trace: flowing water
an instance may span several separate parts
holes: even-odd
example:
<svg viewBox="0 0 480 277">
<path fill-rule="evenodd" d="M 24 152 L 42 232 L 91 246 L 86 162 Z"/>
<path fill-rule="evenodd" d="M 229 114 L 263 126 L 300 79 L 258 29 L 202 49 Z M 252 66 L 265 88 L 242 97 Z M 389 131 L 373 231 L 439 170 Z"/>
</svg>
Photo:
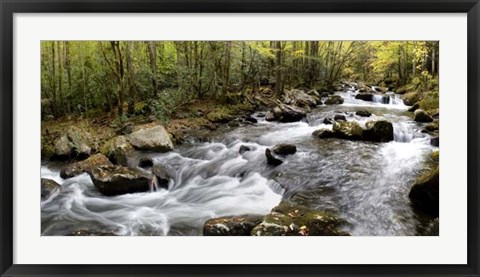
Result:
<svg viewBox="0 0 480 277">
<path fill-rule="evenodd" d="M 115 197 L 102 196 L 96 191 L 89 176 L 85 174 L 64 180 L 59 176 L 59 169 L 53 164 L 43 164 L 41 172 L 42 177 L 57 180 L 62 186 L 61 192 L 42 203 L 42 235 L 64 235 L 78 229 L 114 233 L 120 235 L 201 235 L 203 223 L 209 218 L 232 215 L 255 214 L 266 214 L 284 198 L 316 209 L 329 211 L 348 222 L 344 229 L 354 235 L 416 235 L 422 220 L 410 207 L 408 196 L 410 186 L 423 168 L 423 162 L 434 149 L 429 143 L 429 136 L 421 132 L 421 125 L 413 121 L 406 111 L 408 107 L 395 94 L 391 94 L 387 105 L 384 101 L 367 102 L 353 98 L 357 92 L 336 92 L 346 100 L 343 105 L 319 106 L 302 122 L 290 123 L 267 122 L 261 117 L 257 117 L 259 123 L 232 129 L 206 143 L 193 141 L 180 146 L 174 151 L 167 153 L 140 153 L 131 160 L 135 165 L 141 157 L 152 157 L 155 164 L 165 164 L 173 178 L 168 188 L 146 193 L 129 194 Z M 387 143 L 374 143 L 333 139 L 323 140 L 316 139 L 311 135 L 314 130 L 333 127 L 323 124 L 323 118 L 343 113 L 349 121 L 357 121 L 362 125 L 371 120 L 386 119 L 394 124 L 394 141 Z M 279 143 L 289 143 L 297 145 L 298 153 L 282 158 L 285 162 L 276 168 L 266 164 L 265 149 Z M 373 116 L 366 118 L 354 115 L 358 109 L 369 110 Z M 239 154 L 241 144 L 250 147 L 251 151 Z"/>
</svg>

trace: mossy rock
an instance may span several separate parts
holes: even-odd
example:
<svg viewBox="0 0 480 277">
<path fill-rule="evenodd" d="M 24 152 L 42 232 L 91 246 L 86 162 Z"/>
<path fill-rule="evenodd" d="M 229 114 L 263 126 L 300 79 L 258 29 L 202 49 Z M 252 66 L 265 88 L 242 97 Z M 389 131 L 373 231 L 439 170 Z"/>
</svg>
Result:
<svg viewBox="0 0 480 277">
<path fill-rule="evenodd" d="M 333 123 L 333 132 L 335 133 L 335 137 L 345 139 L 356 140 L 360 140 L 362 139 L 364 134 L 364 130 L 362 128 L 357 122 L 351 121 L 347 122 L 342 121 L 338 122 Z"/>
<path fill-rule="evenodd" d="M 41 181 L 41 201 L 45 201 L 46 200 L 61 188 L 61 187 L 58 183 L 53 180 L 44 178 L 42 178 Z"/>
<path fill-rule="evenodd" d="M 114 164 L 125 166 L 127 166 L 129 158 L 135 151 L 132 145 L 130 144 L 125 136 L 118 136 L 111 139 L 105 143 L 101 149 L 101 153 L 107 157 Z"/>
<path fill-rule="evenodd" d="M 263 217 L 262 215 L 244 215 L 242 216 L 235 216 L 215 218 L 209 220 L 205 222 L 203 229 L 203 236 L 250 236 L 252 229 L 262 221 Z"/>
<path fill-rule="evenodd" d="M 254 236 L 328 236 L 349 235 L 346 233 L 338 230 L 339 226 L 344 222 L 327 212 L 312 210 L 302 206 L 296 205 L 287 201 L 283 201 L 279 205 L 272 209 L 271 213 L 267 215 L 263 218 L 263 221 L 254 228 L 251 233 Z"/>
<path fill-rule="evenodd" d="M 410 190 L 409 197 L 414 208 L 418 210 L 429 214 L 433 216 L 438 216 L 439 212 L 439 167 L 437 166 L 430 171 L 420 176 Z"/>
<path fill-rule="evenodd" d="M 66 166 L 62 168 L 60 172 L 60 176 L 65 179 L 73 177 L 82 173 L 90 171 L 96 167 L 102 165 L 111 165 L 111 163 L 106 156 L 100 153 L 92 156 L 85 160 L 74 163 Z"/>
<path fill-rule="evenodd" d="M 234 118 L 234 117 L 224 111 L 220 110 L 218 111 L 209 112 L 206 116 L 206 117 L 210 122 L 215 123 L 227 123 L 233 120 Z"/>
<path fill-rule="evenodd" d="M 344 100 L 341 96 L 337 95 L 330 95 L 325 102 L 326 105 L 332 105 L 339 104 L 343 104 Z"/>
<path fill-rule="evenodd" d="M 423 98 L 423 94 L 420 92 L 415 91 L 411 91 L 402 95 L 402 97 L 401 97 L 405 104 L 406 105 L 411 106 L 418 102 Z"/>
</svg>

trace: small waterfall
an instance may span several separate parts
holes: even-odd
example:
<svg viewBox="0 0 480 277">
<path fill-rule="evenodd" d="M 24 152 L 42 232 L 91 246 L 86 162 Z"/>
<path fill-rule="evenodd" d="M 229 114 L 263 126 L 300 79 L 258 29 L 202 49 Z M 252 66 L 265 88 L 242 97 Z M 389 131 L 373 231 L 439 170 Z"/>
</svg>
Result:
<svg viewBox="0 0 480 277">
<path fill-rule="evenodd" d="M 154 175 L 150 182 L 150 192 L 155 192 L 159 190 L 157 177 L 155 176 Z"/>
<path fill-rule="evenodd" d="M 379 95 L 375 95 L 374 93 L 373 98 L 373 102 L 376 103 L 380 103 L 384 104 L 389 103 L 386 100 L 388 96 Z"/>
<path fill-rule="evenodd" d="M 402 99 L 397 95 L 392 95 L 388 96 L 389 98 L 389 103 L 387 104 L 394 105 L 404 105 L 404 103 Z"/>
</svg>

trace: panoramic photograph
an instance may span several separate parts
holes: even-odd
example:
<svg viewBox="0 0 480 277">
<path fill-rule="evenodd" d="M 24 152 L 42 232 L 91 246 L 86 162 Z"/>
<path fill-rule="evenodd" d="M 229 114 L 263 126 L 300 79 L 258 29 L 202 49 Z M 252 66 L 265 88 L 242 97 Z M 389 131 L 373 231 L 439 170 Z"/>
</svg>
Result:
<svg viewBox="0 0 480 277">
<path fill-rule="evenodd" d="M 439 236 L 439 41 L 41 41 L 41 136 L 40 203 L 42 236 Z"/>
</svg>

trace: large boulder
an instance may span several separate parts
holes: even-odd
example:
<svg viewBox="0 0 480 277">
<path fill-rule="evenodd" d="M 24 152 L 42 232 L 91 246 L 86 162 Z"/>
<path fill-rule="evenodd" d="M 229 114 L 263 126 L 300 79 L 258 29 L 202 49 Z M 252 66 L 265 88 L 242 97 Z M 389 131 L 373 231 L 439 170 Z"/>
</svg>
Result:
<svg viewBox="0 0 480 277">
<path fill-rule="evenodd" d="M 343 222 L 327 212 L 312 210 L 302 206 L 292 204 L 292 203 L 284 201 L 274 208 L 272 209 L 271 213 L 265 216 L 260 224 L 254 227 L 251 232 L 251 235 L 256 236 L 329 236 L 350 235 L 338 229 Z"/>
<path fill-rule="evenodd" d="M 420 105 L 417 103 L 413 104 L 408 110 L 410 112 L 414 112 L 420 108 Z"/>
<path fill-rule="evenodd" d="M 430 171 L 420 176 L 416 181 L 410 190 L 409 197 L 414 208 L 418 210 L 429 214 L 434 216 L 438 216 L 439 212 L 439 170 L 438 165 Z"/>
<path fill-rule="evenodd" d="M 60 159 L 85 159 L 91 154 L 92 150 L 90 143 L 92 140 L 90 135 L 86 132 L 74 126 L 70 126 L 67 130 L 66 133 L 56 140 L 54 144 L 55 150 L 55 156 Z"/>
<path fill-rule="evenodd" d="M 302 120 L 306 115 L 305 111 L 299 108 L 290 106 L 283 106 L 282 109 L 282 113 L 278 120 L 285 123 L 290 122 L 294 122 Z"/>
<path fill-rule="evenodd" d="M 146 192 L 152 189 L 153 182 L 152 184 L 153 176 L 137 168 L 129 168 L 121 166 L 107 165 L 105 166 L 98 166 L 88 172 L 95 186 L 99 192 L 105 195 L 110 196 L 120 195 L 129 193 Z"/>
<path fill-rule="evenodd" d="M 421 109 L 417 109 L 414 113 L 414 120 L 417 122 L 425 123 L 432 122 L 433 120 L 433 118 L 425 111 Z"/>
<path fill-rule="evenodd" d="M 173 150 L 173 145 L 170 139 L 169 135 L 163 126 L 158 125 L 153 127 L 142 129 L 132 133 L 127 137 L 131 145 L 136 148 L 142 150 L 161 152 L 167 152 Z"/>
<path fill-rule="evenodd" d="M 42 178 L 41 181 L 41 201 L 44 201 L 48 199 L 53 194 L 58 191 L 61 187 L 58 183 L 53 180 L 44 178 Z"/>
<path fill-rule="evenodd" d="M 284 102 L 289 105 L 294 105 L 300 107 L 315 107 L 319 102 L 319 101 L 318 97 L 314 95 L 310 95 L 299 89 L 293 89 L 289 91 L 285 91 L 284 98 Z"/>
<path fill-rule="evenodd" d="M 282 155 L 286 155 L 295 154 L 297 150 L 296 146 L 291 144 L 282 144 L 284 143 L 276 145 L 272 148 L 272 150 L 275 154 Z"/>
<path fill-rule="evenodd" d="M 262 222 L 263 216 L 255 215 L 246 215 L 242 216 L 223 217 L 210 219 L 205 222 L 203 229 L 203 236 L 250 236 L 252 229 L 261 222 Z"/>
<path fill-rule="evenodd" d="M 325 100 L 325 104 L 328 105 L 343 104 L 344 100 L 341 96 L 337 95 L 331 95 Z"/>
<path fill-rule="evenodd" d="M 129 158 L 135 151 L 132 145 L 128 142 L 127 137 L 123 136 L 117 136 L 106 142 L 104 146 L 101 149 L 101 153 L 103 154 L 114 164 L 125 166 L 128 166 L 128 162 Z"/>
<path fill-rule="evenodd" d="M 352 121 L 347 122 L 343 121 L 338 121 L 340 122 L 335 122 L 332 129 L 335 134 L 336 139 L 337 138 L 353 140 L 362 140 L 364 131 L 360 125 L 356 122 Z"/>
<path fill-rule="evenodd" d="M 105 155 L 99 153 L 92 156 L 85 160 L 74 163 L 66 166 L 62 168 L 60 172 L 60 176 L 65 179 L 73 177 L 82 173 L 90 171 L 94 169 L 95 167 L 103 165 L 112 165 L 111 163 Z"/>
<path fill-rule="evenodd" d="M 266 157 L 267 159 L 267 163 L 270 165 L 277 166 L 283 163 L 283 161 L 276 157 L 275 156 L 272 151 L 271 149 L 267 148 L 265 152 Z"/>
<path fill-rule="evenodd" d="M 384 120 L 379 120 L 381 121 L 370 121 L 366 123 L 366 128 L 367 128 L 364 132 L 364 139 L 368 141 L 379 142 L 385 142 L 392 141 L 394 138 L 394 131 L 392 123 L 389 122 Z"/>
</svg>

